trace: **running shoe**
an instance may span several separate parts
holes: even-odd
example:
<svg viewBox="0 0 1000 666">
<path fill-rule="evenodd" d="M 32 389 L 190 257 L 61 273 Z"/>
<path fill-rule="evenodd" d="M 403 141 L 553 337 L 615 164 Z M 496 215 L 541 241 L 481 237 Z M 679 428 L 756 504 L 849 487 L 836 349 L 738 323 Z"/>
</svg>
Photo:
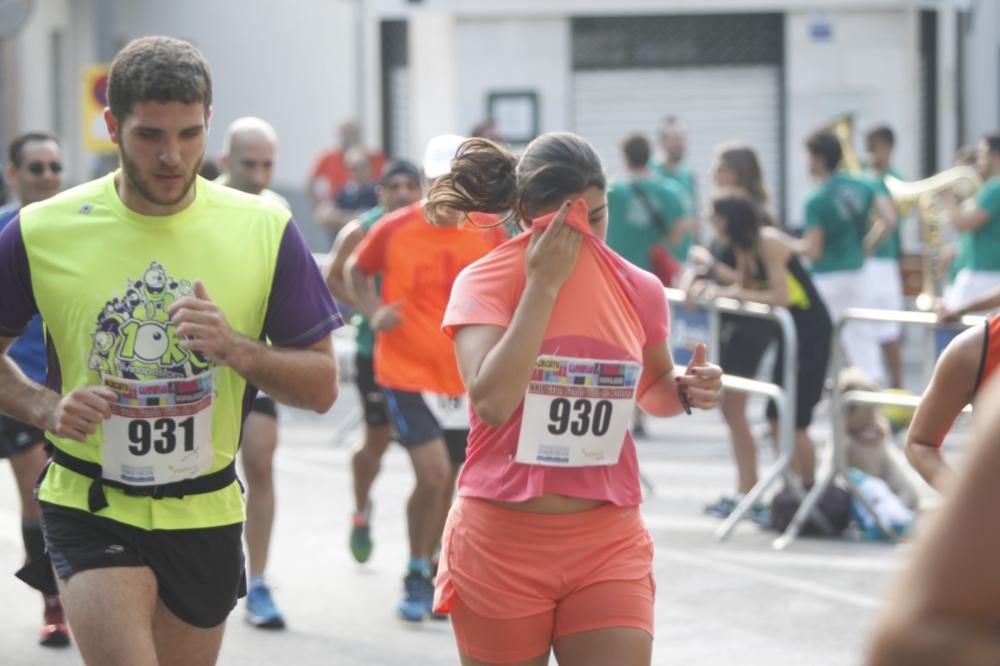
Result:
<svg viewBox="0 0 1000 666">
<path fill-rule="evenodd" d="M 278 609 L 271 595 L 270 589 L 264 584 L 259 584 L 251 587 L 248 593 L 246 603 L 246 621 L 253 626 L 266 629 L 284 629 L 286 625 L 282 614 Z"/>
<path fill-rule="evenodd" d="M 351 552 L 355 560 L 359 563 L 365 563 L 370 559 L 373 549 L 373 543 L 371 538 L 370 515 L 370 508 L 369 510 L 369 516 L 363 519 L 356 513 L 353 517 L 349 543 Z"/>
<path fill-rule="evenodd" d="M 43 618 L 43 625 L 40 631 L 39 644 L 48 647 L 65 647 L 70 645 L 70 636 L 69 629 L 61 603 L 58 596 L 46 596 Z"/>
<path fill-rule="evenodd" d="M 723 519 L 727 518 L 737 506 L 739 502 L 739 498 L 724 495 L 713 503 L 708 505 L 704 509 L 704 513 L 713 516 Z"/>
<path fill-rule="evenodd" d="M 421 622 L 430 614 L 433 601 L 433 595 L 434 589 L 433 584 L 428 577 L 418 572 L 409 572 L 404 579 L 404 595 L 398 607 L 398 611 L 401 618 L 410 622 Z"/>
<path fill-rule="evenodd" d="M 758 502 L 751 509 L 746 516 L 753 522 L 763 528 L 770 528 L 771 524 L 770 511 L 769 507 L 765 504 Z"/>
</svg>

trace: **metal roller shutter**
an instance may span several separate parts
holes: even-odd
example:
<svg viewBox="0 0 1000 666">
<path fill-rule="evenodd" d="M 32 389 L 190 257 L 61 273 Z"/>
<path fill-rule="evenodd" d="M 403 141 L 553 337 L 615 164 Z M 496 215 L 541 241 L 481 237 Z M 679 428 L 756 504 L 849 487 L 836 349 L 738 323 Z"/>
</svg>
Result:
<svg viewBox="0 0 1000 666">
<path fill-rule="evenodd" d="M 575 71 L 573 80 L 574 130 L 589 140 L 598 148 L 610 177 L 625 172 L 619 146 L 624 135 L 633 131 L 643 131 L 657 145 L 656 130 L 664 115 L 676 115 L 684 121 L 688 129 L 688 163 L 697 175 L 701 205 L 714 186 L 711 171 L 716 146 L 722 142 L 736 140 L 748 142 L 758 151 L 773 205 L 780 212 L 781 193 L 780 90 L 780 67 L 775 65 L 719 66 L 592 70 Z"/>
</svg>

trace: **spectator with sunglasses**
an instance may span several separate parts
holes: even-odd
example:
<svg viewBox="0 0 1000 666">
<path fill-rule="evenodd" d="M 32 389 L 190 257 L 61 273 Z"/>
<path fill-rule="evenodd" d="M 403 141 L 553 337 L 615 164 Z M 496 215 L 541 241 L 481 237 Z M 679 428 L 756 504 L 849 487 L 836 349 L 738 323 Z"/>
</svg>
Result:
<svg viewBox="0 0 1000 666">
<path fill-rule="evenodd" d="M 52 135 L 40 132 L 31 132 L 17 136 L 9 145 L 9 162 L 6 169 L 7 182 L 14 196 L 13 200 L 5 206 L 0 207 L 0 225 L 5 224 L 22 207 L 51 197 L 60 190 L 62 183 L 62 172 L 63 168 L 60 157 L 60 146 L 58 140 Z"/>
<path fill-rule="evenodd" d="M 18 214 L 20 208 L 50 198 L 62 188 L 62 168 L 59 141 L 48 133 L 32 132 L 17 136 L 10 144 L 6 180 L 14 196 L 13 201 L 0 209 L 0 231 Z M 31 561 L 41 557 L 45 549 L 41 526 L 40 508 L 33 495 L 34 484 L 41 474 L 48 457 L 43 447 L 44 436 L 42 431 L 6 416 L 0 416 L 0 458 L 9 458 L 14 472 L 21 502 L 21 528 L 27 559 Z M 27 376 L 44 385 L 46 378 L 46 349 L 41 319 L 36 315 L 27 330 L 7 352 Z M 55 647 L 68 645 L 70 641 L 68 625 L 58 596 L 44 596 L 44 618 L 39 640 L 41 645 Z"/>
</svg>

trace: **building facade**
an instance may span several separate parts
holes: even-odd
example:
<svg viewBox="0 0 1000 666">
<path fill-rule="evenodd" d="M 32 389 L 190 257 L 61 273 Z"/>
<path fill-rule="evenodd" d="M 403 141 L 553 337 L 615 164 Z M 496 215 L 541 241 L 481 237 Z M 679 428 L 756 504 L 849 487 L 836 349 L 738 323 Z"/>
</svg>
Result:
<svg viewBox="0 0 1000 666">
<path fill-rule="evenodd" d="M 127 40 L 145 34 L 169 34 L 188 39 L 202 47 L 214 70 L 215 96 L 208 154 L 217 155 L 225 126 L 236 117 L 255 114 L 272 122 L 282 139 L 274 185 L 292 198 L 298 218 L 309 226 L 301 190 L 316 153 L 334 142 L 334 126 L 348 118 L 360 118 L 369 143 L 398 156 L 419 157 L 428 138 L 443 131 L 463 133 L 491 114 L 518 144 L 544 131 L 569 130 L 583 134 L 599 148 L 611 175 L 622 172 L 618 141 L 631 130 L 653 133 L 660 118 L 674 114 L 686 122 L 690 134 L 689 161 L 706 191 L 715 147 L 725 140 L 745 140 L 758 148 L 779 214 L 792 227 L 801 221 L 801 202 L 810 188 L 802 142 L 806 134 L 843 114 L 853 115 L 856 151 L 861 152 L 861 134 L 875 123 L 888 123 L 898 134 L 897 166 L 907 178 L 921 177 L 949 165 L 955 149 L 1000 126 L 1000 3 L 983 0 L 592 0 L 309 0 L 246 3 L 235 0 L 152 2 L 128 0 L 6 0 L 30 6 L 30 18 L 15 32 L 0 38 L 0 131 L 4 140 L 24 129 L 50 129 L 64 138 L 69 182 L 80 182 L 102 167 L 83 144 L 80 76 L 85 66 L 108 61 Z"/>
</svg>

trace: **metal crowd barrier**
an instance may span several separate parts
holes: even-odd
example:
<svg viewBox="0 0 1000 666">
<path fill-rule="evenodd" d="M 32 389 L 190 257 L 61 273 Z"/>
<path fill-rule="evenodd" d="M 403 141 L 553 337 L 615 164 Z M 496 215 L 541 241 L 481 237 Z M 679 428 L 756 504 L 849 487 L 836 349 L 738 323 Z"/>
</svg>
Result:
<svg viewBox="0 0 1000 666">
<path fill-rule="evenodd" d="M 895 322 L 907 326 L 917 326 L 929 329 L 942 326 L 934 313 L 882 310 L 862 308 L 849 308 L 835 325 L 832 339 L 831 374 L 834 379 L 831 406 L 832 443 L 825 473 L 806 495 L 787 529 L 773 544 L 775 549 L 781 550 L 792 544 L 797 538 L 806 522 L 812 515 L 821 497 L 838 477 L 843 480 L 849 493 L 863 504 L 875 518 L 884 534 L 895 541 L 895 533 L 890 527 L 882 523 L 849 475 L 846 459 L 846 436 L 845 421 L 847 408 L 853 404 L 863 404 L 883 406 L 917 407 L 921 396 L 854 390 L 843 392 L 837 380 L 845 364 L 845 355 L 841 342 L 842 331 L 847 321 Z M 959 329 L 983 323 L 984 317 L 967 316 L 948 327 Z M 932 355 L 924 353 L 924 364 L 933 366 L 936 361 L 936 353 Z M 971 406 L 966 406 L 964 412 L 971 412 Z M 925 366 L 924 375 L 930 374 Z"/>
<path fill-rule="evenodd" d="M 776 403 L 778 415 L 778 458 L 766 471 L 716 531 L 716 537 L 720 540 L 726 540 L 738 523 L 779 477 L 784 476 L 788 482 L 795 483 L 790 467 L 795 447 L 795 410 L 797 390 L 798 342 L 794 322 L 787 309 L 725 298 L 718 298 L 712 301 L 697 301 L 696 305 L 709 314 L 709 348 L 713 359 L 718 359 L 719 335 L 721 315 L 726 314 L 769 320 L 777 323 L 783 337 L 783 387 L 773 383 L 723 374 L 723 385 L 726 390 L 766 396 Z M 665 292 L 669 301 L 684 306 L 690 302 L 682 290 L 667 288 Z"/>
</svg>

